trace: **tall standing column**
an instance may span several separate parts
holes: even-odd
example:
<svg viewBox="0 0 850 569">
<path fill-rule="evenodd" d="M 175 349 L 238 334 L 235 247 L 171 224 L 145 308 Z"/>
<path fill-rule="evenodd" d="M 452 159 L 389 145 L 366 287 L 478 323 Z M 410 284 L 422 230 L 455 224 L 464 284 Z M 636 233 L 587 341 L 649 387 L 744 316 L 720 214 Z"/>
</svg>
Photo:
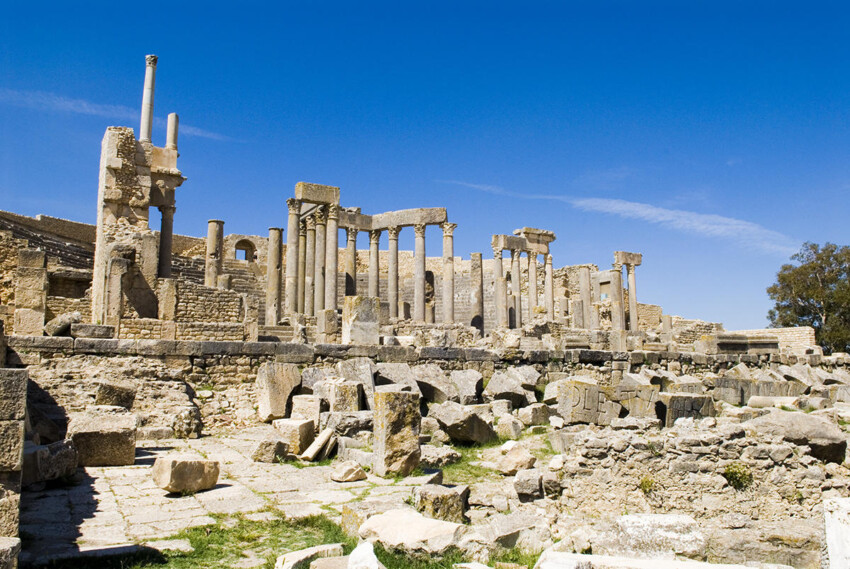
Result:
<svg viewBox="0 0 850 569">
<path fill-rule="evenodd" d="M 304 313 L 309 316 L 314 316 L 314 282 L 315 268 L 316 234 L 315 217 L 311 215 L 306 218 L 306 242 L 304 292 Z"/>
<path fill-rule="evenodd" d="M 294 315 L 297 311 L 298 305 L 297 301 L 298 283 L 299 237 L 299 223 L 300 217 L 301 201 L 293 198 L 289 198 L 287 204 L 289 213 L 286 231 L 287 233 L 287 243 L 285 275 L 285 315 Z"/>
<path fill-rule="evenodd" d="M 281 314 L 281 308 L 280 304 L 281 296 L 281 270 L 282 228 L 269 228 L 269 235 L 267 261 L 267 272 L 266 276 L 267 282 L 265 313 L 265 324 L 268 326 L 276 326 L 280 320 Z"/>
<path fill-rule="evenodd" d="M 453 232 L 457 226 L 457 224 L 446 222 L 441 225 L 443 232 L 443 320 L 444 323 L 452 323 L 454 320 L 454 269 L 453 246 Z"/>
<path fill-rule="evenodd" d="M 297 312 L 303 314 L 304 312 L 304 301 L 306 270 L 306 220 L 299 218 L 298 253 L 298 273 L 296 299 L 297 297 Z"/>
<path fill-rule="evenodd" d="M 593 310 L 591 276 L 589 267 L 584 266 L 579 268 L 578 275 L 580 300 L 582 307 L 582 320 L 586 328 L 590 329 L 594 329 L 592 321 L 592 308 Z"/>
<path fill-rule="evenodd" d="M 379 297 L 379 254 L 380 230 L 373 230 L 369 232 L 370 242 L 369 268 L 368 279 L 368 295 L 371 297 Z"/>
<path fill-rule="evenodd" d="M 535 310 L 538 305 L 537 274 L 537 253 L 530 251 L 527 252 L 528 264 L 528 311 L 529 321 L 533 321 L 535 314 Z"/>
<path fill-rule="evenodd" d="M 401 227 L 387 227 L 388 237 L 388 277 L 387 282 L 389 309 L 390 318 L 398 318 L 398 238 Z"/>
<path fill-rule="evenodd" d="M 414 303 L 413 320 L 419 322 L 425 322 L 425 278 L 426 268 L 425 245 L 425 237 L 426 225 L 422 224 L 418 224 L 414 226 L 415 235 L 414 258 Z"/>
<path fill-rule="evenodd" d="M 547 315 L 547 319 L 550 321 L 555 321 L 554 295 L 553 268 L 552 257 L 550 253 L 546 253 L 544 256 L 544 298 Z"/>
<path fill-rule="evenodd" d="M 205 273 L 205 286 L 210 287 L 216 287 L 222 264 L 223 232 L 224 221 L 220 220 L 209 220 L 206 244 Z"/>
<path fill-rule="evenodd" d="M 522 251 L 518 250 L 511 250 L 511 258 L 512 262 L 511 275 L 511 293 L 515 300 L 515 320 L 516 328 L 521 328 L 523 324 L 522 315 L 521 286 L 521 271 L 520 260 Z"/>
<path fill-rule="evenodd" d="M 636 296 L 636 286 L 635 265 L 631 263 L 627 264 L 629 299 L 629 329 L 636 332 L 639 328 L 638 310 Z"/>
<path fill-rule="evenodd" d="M 345 261 L 345 296 L 353 296 L 357 294 L 356 279 L 357 279 L 356 260 L 356 242 L 358 231 L 356 228 L 346 228 L 347 236 L 347 241 Z"/>
<path fill-rule="evenodd" d="M 161 222 L 159 248 L 159 253 L 158 276 L 162 278 L 171 278 L 173 231 L 173 219 L 176 208 L 173 204 L 158 207 L 161 213 Z"/>
<path fill-rule="evenodd" d="M 314 311 L 317 316 L 325 306 L 325 268 L 326 246 L 326 206 L 319 206 L 314 214 L 316 231 L 316 236 L 314 260 Z"/>
<path fill-rule="evenodd" d="M 507 290 L 503 273 L 503 250 L 497 246 L 493 246 L 494 260 L 494 291 L 496 320 L 498 328 L 507 328 L 509 322 L 507 304 Z"/>
<path fill-rule="evenodd" d="M 139 141 L 144 142 L 151 142 L 153 115 L 156 65 L 158 60 L 157 55 L 146 55 L 146 65 L 142 105 L 139 135 Z"/>
<path fill-rule="evenodd" d="M 326 242 L 325 271 L 325 309 L 330 309 L 336 311 L 338 307 L 338 221 L 339 207 L 336 203 L 328 206 L 328 216 Z"/>
<path fill-rule="evenodd" d="M 484 302 L 482 253 L 471 253 L 470 258 L 470 275 L 472 290 L 472 300 L 471 304 L 472 311 L 470 321 L 470 325 L 478 329 L 483 337 L 484 333 Z"/>
</svg>

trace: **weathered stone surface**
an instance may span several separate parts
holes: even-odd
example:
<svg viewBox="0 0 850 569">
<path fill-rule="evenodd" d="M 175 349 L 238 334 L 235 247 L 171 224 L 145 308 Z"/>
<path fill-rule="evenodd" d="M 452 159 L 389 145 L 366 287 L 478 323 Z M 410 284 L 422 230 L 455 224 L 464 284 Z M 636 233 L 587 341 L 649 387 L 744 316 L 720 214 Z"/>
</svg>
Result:
<svg viewBox="0 0 850 569">
<path fill-rule="evenodd" d="M 847 447 L 847 439 L 844 433 L 834 425 L 821 418 L 801 412 L 791 412 L 779 410 L 775 410 L 767 414 L 748 421 L 744 424 L 745 429 L 764 434 L 781 436 L 784 440 L 799 445 L 805 445 L 810 447 L 812 456 L 828 462 L 835 462 L 841 464 L 845 458 Z"/>
<path fill-rule="evenodd" d="M 560 552 L 548 549 L 538 559 L 535 569 L 681 569 L 685 567 L 689 569 L 746 569 L 747 566 L 741 565 L 719 564 L 690 561 L 685 565 L 681 561 L 674 559 L 638 559 L 634 558 L 604 555 Z"/>
<path fill-rule="evenodd" d="M 336 366 L 337 375 L 348 381 L 360 383 L 363 387 L 366 399 L 367 408 L 372 409 L 374 405 L 375 375 L 377 371 L 377 367 L 373 361 L 367 357 L 355 357 L 337 363 Z"/>
<path fill-rule="evenodd" d="M 368 542 L 361 542 L 350 554 L 345 569 L 385 569 L 376 556 L 374 552 L 374 548 L 372 544 Z"/>
<path fill-rule="evenodd" d="M 557 404 L 558 414 L 568 423 L 586 423 L 602 425 L 609 425 L 611 421 L 619 416 L 621 406 L 617 403 L 610 401 L 600 389 L 596 382 L 589 378 L 573 377 L 565 380 L 558 382 L 558 393 Z"/>
<path fill-rule="evenodd" d="M 115 335 L 115 327 L 113 326 L 92 324 L 88 323 L 72 323 L 70 327 L 70 335 L 74 338 L 83 338 L 106 339 L 113 338 Z"/>
<path fill-rule="evenodd" d="M 136 396 L 136 387 L 128 382 L 122 382 L 121 381 L 103 381 L 98 384 L 96 395 L 95 404 L 99 405 L 118 406 L 127 409 L 131 408 Z"/>
<path fill-rule="evenodd" d="M 482 444 L 497 438 L 496 433 L 491 425 L 472 409 L 454 402 L 448 401 L 441 404 L 429 406 L 429 417 L 436 419 L 440 426 L 454 442 L 470 442 Z"/>
<path fill-rule="evenodd" d="M 517 472 L 514 482 L 514 486 L 520 501 L 530 501 L 542 498 L 543 494 L 542 481 L 542 472 L 535 469 L 526 469 Z"/>
<path fill-rule="evenodd" d="M 87 412 L 73 414 L 68 426 L 68 437 L 73 443 L 78 455 L 78 465 L 83 466 L 111 466 L 132 465 L 135 460 L 136 416 L 129 413 L 117 413 Z"/>
<path fill-rule="evenodd" d="M 513 440 L 517 440 L 522 436 L 523 423 L 511 415 L 503 415 L 498 420 L 496 427 L 497 434 L 500 439 Z"/>
<path fill-rule="evenodd" d="M 523 387 L 523 378 L 520 374 L 497 371 L 493 375 L 484 389 L 483 394 L 485 400 L 490 401 L 498 399 L 504 399 L 510 401 L 514 408 L 518 408 L 536 402 L 534 392 Z"/>
<path fill-rule="evenodd" d="M 386 548 L 412 554 L 442 554 L 452 547 L 457 546 L 465 531 L 465 526 L 461 524 L 428 518 L 412 509 L 405 508 L 393 510 L 371 517 L 362 524 L 359 530 L 359 537 L 372 543 L 379 543 Z"/>
<path fill-rule="evenodd" d="M 421 418 L 419 407 L 419 394 L 402 391 L 375 392 L 373 460 L 373 472 L 381 477 L 390 474 L 407 475 L 418 466 L 420 459 L 419 439 Z"/>
<path fill-rule="evenodd" d="M 259 442 L 252 455 L 252 459 L 257 462 L 273 463 L 285 460 L 290 451 L 287 442 L 277 438 L 270 438 Z"/>
<path fill-rule="evenodd" d="M 359 432 L 372 430 L 374 413 L 371 411 L 366 410 L 355 412 L 340 412 L 322 413 L 320 427 L 333 429 L 338 436 L 350 437 L 355 435 Z"/>
<path fill-rule="evenodd" d="M 447 486 L 435 484 L 426 484 L 413 489 L 414 506 L 418 511 L 423 513 L 426 517 L 459 523 L 463 523 L 465 519 L 465 513 L 468 508 L 469 487 L 463 486 Z"/>
<path fill-rule="evenodd" d="M 275 565 L 275 569 L 309 569 L 311 562 L 319 558 L 338 557 L 343 555 L 343 544 L 325 544 L 287 553 L 287 554 L 277 557 Z"/>
<path fill-rule="evenodd" d="M 535 457 L 527 450 L 519 446 L 515 446 L 505 453 L 496 463 L 496 470 L 507 476 L 511 476 L 515 475 L 522 470 L 533 468 L 536 461 Z"/>
<path fill-rule="evenodd" d="M 677 419 L 688 418 L 692 418 L 696 419 L 713 416 L 714 414 L 714 405 L 712 399 L 709 395 L 705 395 L 689 393 L 671 393 L 659 392 L 658 399 L 665 407 L 665 426 L 672 427 Z"/>
<path fill-rule="evenodd" d="M 824 500 L 823 506 L 824 514 L 825 538 L 828 562 L 826 569 L 837 569 L 850 567 L 850 498 L 833 498 Z"/>
<path fill-rule="evenodd" d="M 74 475 L 77 467 L 77 452 L 71 440 L 64 440 L 45 445 L 34 445 L 25 447 L 23 456 L 22 485 L 27 486 L 34 483 L 60 479 Z"/>
<path fill-rule="evenodd" d="M 152 470 L 152 477 L 155 484 L 170 493 L 193 493 L 212 488 L 216 485 L 219 475 L 220 466 L 218 461 L 198 459 L 194 457 L 186 457 L 175 456 L 171 457 L 158 457 L 154 463 Z"/>
<path fill-rule="evenodd" d="M 408 363 L 390 363 L 382 362 L 377 364 L 376 384 L 385 385 L 391 385 L 403 390 L 413 391 L 422 395 L 415 378 L 416 376 Z"/>
<path fill-rule="evenodd" d="M 44 331 L 47 336 L 64 336 L 69 335 L 72 324 L 79 323 L 82 321 L 82 316 L 80 312 L 73 312 L 59 315 L 44 324 Z"/>
<path fill-rule="evenodd" d="M 313 441 L 315 436 L 315 428 L 313 422 L 309 420 L 299 419 L 278 419 L 272 422 L 272 424 L 276 431 L 281 434 L 281 439 L 287 444 L 289 453 L 299 455 L 305 451 Z"/>
<path fill-rule="evenodd" d="M 331 480 L 342 483 L 349 482 L 353 482 L 366 479 L 367 475 L 361 466 L 355 461 L 345 461 L 336 465 L 331 475 Z"/>
<path fill-rule="evenodd" d="M 329 403 L 329 408 L 331 412 L 354 412 L 359 411 L 363 408 L 361 404 L 364 398 L 363 385 L 357 382 L 344 380 L 336 378 L 325 381 L 324 386 L 324 391 Z"/>
<path fill-rule="evenodd" d="M 706 538 L 698 529 L 696 521 L 690 516 L 674 514 L 632 514 L 618 517 L 611 531 L 593 542 L 593 551 L 603 554 L 642 557 L 657 557 L 672 553 L 683 557 L 698 558 L 703 557 L 706 546 Z"/>
<path fill-rule="evenodd" d="M 29 375 L 26 369 L 0 369 L 0 420 L 4 421 L 17 420 L 23 420 L 26 412 L 27 394 L 27 386 Z M 0 340 L 0 348 L 3 344 Z"/>
<path fill-rule="evenodd" d="M 21 540 L 16 537 L 0 537 L 0 569 L 14 569 L 18 566 L 17 562 L 18 556 L 21 551 Z"/>
<path fill-rule="evenodd" d="M 292 397 L 292 409 L 290 414 L 290 418 L 296 418 L 305 419 L 313 421 L 315 426 L 319 425 L 322 408 L 322 399 L 316 395 L 297 395 Z"/>
<path fill-rule="evenodd" d="M 483 376 L 478 370 L 454 370 L 450 372 L 450 379 L 457 389 L 459 400 L 462 405 L 467 405 L 480 403 L 483 389 Z"/>
<path fill-rule="evenodd" d="M 301 375 L 296 364 L 267 362 L 261 365 L 258 371 L 256 381 L 257 413 L 261 421 L 267 422 L 286 417 L 290 398 L 294 391 L 301 384 Z"/>
<path fill-rule="evenodd" d="M 549 424 L 549 407 L 543 403 L 536 403 L 520 409 L 518 409 L 517 418 L 526 426 L 541 425 L 545 425 Z"/>
<path fill-rule="evenodd" d="M 422 466 L 433 468 L 440 468 L 449 464 L 453 464 L 461 459 L 461 454 L 450 446 L 445 446 L 421 445 L 420 448 L 421 453 L 420 462 Z"/>
<path fill-rule="evenodd" d="M 459 397 L 457 388 L 454 383 L 450 382 L 440 367 L 435 364 L 423 364 L 412 368 L 416 382 L 421 392 L 424 399 L 430 403 L 442 403 L 446 401 L 458 401 Z"/>
<path fill-rule="evenodd" d="M 379 345 L 380 299 L 376 297 L 354 296 L 345 296 L 343 304 L 341 334 L 342 345 Z"/>
<path fill-rule="evenodd" d="M 308 461 L 312 461 L 322 457 L 327 456 L 336 444 L 336 436 L 333 429 L 324 428 L 309 446 L 303 451 L 299 457 L 300 460 Z"/>
</svg>

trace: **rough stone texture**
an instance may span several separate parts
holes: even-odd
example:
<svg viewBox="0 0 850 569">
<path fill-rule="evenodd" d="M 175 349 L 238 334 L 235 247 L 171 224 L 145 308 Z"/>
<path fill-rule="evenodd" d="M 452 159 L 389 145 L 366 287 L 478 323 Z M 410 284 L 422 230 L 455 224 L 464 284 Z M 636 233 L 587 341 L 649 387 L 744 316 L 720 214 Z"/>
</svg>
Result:
<svg viewBox="0 0 850 569">
<path fill-rule="evenodd" d="M 386 548 L 410 554 L 438 555 L 447 551 L 450 547 L 457 546 L 465 531 L 465 527 L 461 524 L 427 518 L 414 510 L 406 508 L 393 510 L 371 517 L 359 527 L 359 537 L 372 543 L 379 543 Z"/>
<path fill-rule="evenodd" d="M 359 481 L 367 479 L 367 474 L 357 462 L 351 461 L 344 461 L 344 462 L 337 464 L 330 476 L 333 481 L 342 483 Z"/>
<path fill-rule="evenodd" d="M 382 362 L 377 364 L 377 370 L 376 383 L 393 385 L 403 390 L 408 390 L 422 394 L 416 380 L 416 376 L 408 363 L 386 363 Z"/>
<path fill-rule="evenodd" d="M 490 424 L 472 409 L 454 402 L 448 401 L 447 402 L 429 407 L 429 417 L 436 419 L 440 426 L 454 442 L 483 444 L 498 437 Z"/>
<path fill-rule="evenodd" d="M 468 501 L 469 489 L 465 486 L 446 486 L 435 484 L 426 484 L 413 489 L 414 507 L 427 517 L 451 522 L 464 523 L 465 519 L 465 513 L 468 508 Z"/>
<path fill-rule="evenodd" d="M 535 457 L 527 450 L 519 446 L 515 446 L 505 453 L 498 461 L 495 466 L 496 470 L 507 476 L 511 476 L 516 475 L 519 471 L 532 468 L 536 461 Z"/>
<path fill-rule="evenodd" d="M 824 501 L 824 514 L 825 536 L 828 565 L 824 565 L 826 569 L 837 569 L 850 567 L 850 498 L 842 498 L 840 499 L 828 499 Z"/>
<path fill-rule="evenodd" d="M 599 388 L 598 384 L 590 378 L 573 378 L 558 382 L 557 403 L 558 414 L 568 423 L 592 423 L 602 425 L 608 425 L 619 416 L 621 406 L 609 400 Z"/>
<path fill-rule="evenodd" d="M 318 426 L 322 410 L 322 399 L 316 395 L 297 395 L 292 398 L 292 408 L 290 418 L 299 418 L 313 421 L 314 425 Z"/>
<path fill-rule="evenodd" d="M 295 364 L 269 362 L 261 365 L 256 378 L 257 413 L 261 421 L 267 422 L 286 417 L 290 401 L 290 397 L 301 382 L 301 376 L 300 372 Z"/>
<path fill-rule="evenodd" d="M 538 561 L 534 569 L 681 569 L 685 567 L 689 569 L 746 569 L 747 566 L 741 565 L 720 564 L 696 562 L 690 562 L 686 565 L 681 561 L 673 559 L 637 559 L 633 558 L 591 554 L 569 553 L 550 550 L 545 550 Z M 771 569 L 768 564 L 764 569 Z"/>
<path fill-rule="evenodd" d="M 135 460 L 136 416 L 129 413 L 90 412 L 74 414 L 68 425 L 68 437 L 76 448 L 79 466 L 113 466 L 132 465 Z"/>
<path fill-rule="evenodd" d="M 375 393 L 373 461 L 373 472 L 381 477 L 393 474 L 407 475 L 418 466 L 420 459 L 419 439 L 421 418 L 419 407 L 419 394 L 401 391 L 383 391 Z"/>
<path fill-rule="evenodd" d="M 504 399 L 510 401 L 514 408 L 518 408 L 536 402 L 534 392 L 523 387 L 522 377 L 518 374 L 510 374 L 506 372 L 497 371 L 491 378 L 484 389 L 483 393 L 485 400 L 490 401 L 497 399 Z"/>
<path fill-rule="evenodd" d="M 47 336 L 61 336 L 70 335 L 71 325 L 82 322 L 82 316 L 80 312 L 62 313 L 44 324 L 44 331 Z"/>
<path fill-rule="evenodd" d="M 496 425 L 496 431 L 499 438 L 509 440 L 517 440 L 522 436 L 523 423 L 511 415 L 502 415 L 499 419 Z"/>
<path fill-rule="evenodd" d="M 319 558 L 335 557 L 342 556 L 343 552 L 343 544 L 325 544 L 291 552 L 278 557 L 275 564 L 275 569 L 308 569 L 312 561 Z"/>
<path fill-rule="evenodd" d="M 549 421 L 549 407 L 543 403 L 536 403 L 524 408 L 518 409 L 517 417 L 525 426 L 542 425 L 547 425 Z"/>
<path fill-rule="evenodd" d="M 18 556 L 21 550 L 21 540 L 16 537 L 0 537 L 0 569 L 14 569 L 18 566 L 17 562 Z"/>
<path fill-rule="evenodd" d="M 324 382 L 324 389 L 329 405 L 330 412 L 353 412 L 360 411 L 362 407 L 361 403 L 364 398 L 363 385 L 357 382 L 343 380 L 336 378 Z"/>
<path fill-rule="evenodd" d="M 365 357 L 354 357 L 337 363 L 336 368 L 337 374 L 345 380 L 360 383 L 363 387 L 366 398 L 367 408 L 372 410 L 374 403 L 375 377 L 377 370 L 376 364 L 369 358 Z"/>
<path fill-rule="evenodd" d="M 346 296 L 343 303 L 341 339 L 343 344 L 368 345 L 378 345 L 379 339 L 380 299 L 376 297 L 354 296 Z"/>
<path fill-rule="evenodd" d="M 440 367 L 434 364 L 424 364 L 412 368 L 415 378 L 416 383 L 421 391 L 423 398 L 430 403 L 442 403 L 446 401 L 459 401 L 458 388 L 450 381 Z"/>
<path fill-rule="evenodd" d="M 299 455 L 305 451 L 313 442 L 315 435 L 315 428 L 313 422 L 309 420 L 299 419 L 278 419 L 272 422 L 272 424 L 276 431 L 280 434 L 282 441 L 286 443 L 288 447 L 288 452 L 295 455 Z"/>
<path fill-rule="evenodd" d="M 131 408 L 136 396 L 136 390 L 135 386 L 127 382 L 109 381 L 104 381 L 98 384 L 95 401 L 95 405 L 119 406 L 127 409 Z"/>
<path fill-rule="evenodd" d="M 799 445 L 806 445 L 810 447 L 812 456 L 825 461 L 840 463 L 844 463 L 847 447 L 847 436 L 834 425 L 820 418 L 801 412 L 790 412 L 779 410 L 775 411 L 748 421 L 744 427 L 763 434 L 774 434 L 780 436 L 787 441 Z"/>
<path fill-rule="evenodd" d="M 479 371 L 471 369 L 466 370 L 454 370 L 450 372 L 450 380 L 455 386 L 457 390 L 460 403 L 464 405 L 480 403 L 483 389 L 483 376 Z"/>
<path fill-rule="evenodd" d="M 543 494 L 543 489 L 542 484 L 543 476 L 541 471 L 534 469 L 519 470 L 515 477 L 514 484 L 514 488 L 521 502 L 522 501 L 529 501 L 542 498 Z"/>
<path fill-rule="evenodd" d="M 34 483 L 60 479 L 74 475 L 76 471 L 78 459 L 76 450 L 71 440 L 64 440 L 46 445 L 33 445 L 24 447 L 22 478 L 22 486 L 26 487 Z"/>
<path fill-rule="evenodd" d="M 701 558 L 704 554 L 707 541 L 704 535 L 698 530 L 696 522 L 692 517 L 684 515 L 662 514 L 632 514 L 619 517 L 615 522 L 613 530 L 602 538 L 593 542 L 593 550 L 600 554 L 652 558 L 671 554 L 691 558 Z"/>
<path fill-rule="evenodd" d="M 289 447 L 286 441 L 275 438 L 271 438 L 260 441 L 257 445 L 252 455 L 252 459 L 257 462 L 272 463 L 278 462 L 286 459 L 289 453 Z"/>
<path fill-rule="evenodd" d="M 160 488 L 172 493 L 193 493 L 213 488 L 218 481 L 220 466 L 218 461 L 210 460 L 199 460 L 192 457 L 181 457 L 160 457 L 155 460 L 151 473 L 154 483 Z"/>
<path fill-rule="evenodd" d="M 75 338 L 98 338 L 102 339 L 113 338 L 115 335 L 115 330 L 114 326 L 110 326 L 85 323 L 72 323 L 70 329 L 70 335 Z"/>
<path fill-rule="evenodd" d="M 358 412 L 340 412 L 322 413 L 320 427 L 333 429 L 338 436 L 354 436 L 359 432 L 372 430 L 374 414 L 372 411 L 360 411 Z"/>
<path fill-rule="evenodd" d="M 461 454 L 455 450 L 450 446 L 445 446 L 421 445 L 420 448 L 421 453 L 420 462 L 423 466 L 433 468 L 440 468 L 448 465 L 453 464 L 461 459 Z"/>
</svg>

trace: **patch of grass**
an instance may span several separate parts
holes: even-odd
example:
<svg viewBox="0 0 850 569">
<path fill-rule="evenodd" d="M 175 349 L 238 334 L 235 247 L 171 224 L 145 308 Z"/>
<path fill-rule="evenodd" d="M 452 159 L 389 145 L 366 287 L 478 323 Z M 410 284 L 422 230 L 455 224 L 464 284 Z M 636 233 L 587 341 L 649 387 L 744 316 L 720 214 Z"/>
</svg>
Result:
<svg viewBox="0 0 850 569">
<path fill-rule="evenodd" d="M 386 550 L 380 544 L 374 547 L 376 556 L 387 569 L 452 569 L 455 564 L 470 561 L 461 552 L 455 549 L 449 551 L 439 558 L 431 557 L 414 557 Z"/>
<path fill-rule="evenodd" d="M 653 457 L 657 457 L 661 455 L 661 452 L 655 444 L 654 441 L 648 441 L 647 446 L 648 449 L 650 453 Z"/>
<path fill-rule="evenodd" d="M 649 495 L 654 489 L 655 485 L 655 481 L 651 476 L 646 475 L 641 478 L 639 484 L 639 488 L 645 495 Z"/>
<path fill-rule="evenodd" d="M 749 487 L 753 482 L 753 477 L 752 473 L 748 467 L 740 463 L 732 463 L 727 465 L 722 474 L 732 488 L 739 490 L 743 490 Z"/>
<path fill-rule="evenodd" d="M 503 563 L 511 563 L 520 565 L 529 569 L 532 569 L 536 563 L 540 555 L 540 552 L 526 552 L 522 551 L 517 548 L 513 548 L 508 550 L 503 550 L 490 557 L 490 564 Z"/>
<path fill-rule="evenodd" d="M 443 468 L 443 478 L 445 484 L 455 483 L 456 484 L 469 484 L 482 481 L 503 479 L 498 472 L 485 467 L 471 464 L 474 462 L 480 460 L 482 450 L 495 447 L 500 445 L 501 441 L 495 441 L 484 445 L 468 445 L 470 446 L 459 445 L 454 447 L 461 455 L 460 460 Z"/>
<path fill-rule="evenodd" d="M 296 468 L 300 469 L 318 466 L 328 466 L 333 462 L 333 458 L 328 458 L 318 461 L 312 461 L 310 462 L 297 460 L 295 461 L 287 462 L 287 464 L 290 464 Z"/>
</svg>

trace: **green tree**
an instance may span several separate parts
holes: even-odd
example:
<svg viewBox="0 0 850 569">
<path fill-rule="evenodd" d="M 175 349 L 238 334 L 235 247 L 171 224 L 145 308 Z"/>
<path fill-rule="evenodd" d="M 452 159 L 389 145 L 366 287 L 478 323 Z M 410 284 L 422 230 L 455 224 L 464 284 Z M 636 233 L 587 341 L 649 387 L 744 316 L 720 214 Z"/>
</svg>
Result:
<svg viewBox="0 0 850 569">
<path fill-rule="evenodd" d="M 771 327 L 808 326 L 814 327 L 818 344 L 828 353 L 850 350 L 850 247 L 827 243 L 822 247 L 814 243 L 807 242 L 790 258 L 797 264 L 784 264 L 777 273 L 777 281 L 766 290 L 776 305 L 767 313 Z"/>
</svg>

